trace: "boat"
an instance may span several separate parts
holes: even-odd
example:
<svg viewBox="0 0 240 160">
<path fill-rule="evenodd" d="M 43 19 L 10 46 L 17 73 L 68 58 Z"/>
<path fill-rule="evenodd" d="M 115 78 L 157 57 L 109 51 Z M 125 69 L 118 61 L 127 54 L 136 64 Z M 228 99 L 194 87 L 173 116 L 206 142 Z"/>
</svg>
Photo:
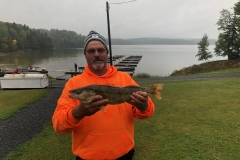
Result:
<svg viewBox="0 0 240 160">
<path fill-rule="evenodd" d="M 26 74 L 20 73 L 22 74 L 6 74 L 2 77 L 0 77 L 0 83 L 1 89 L 16 89 L 33 88 L 45 88 L 49 86 L 49 79 L 47 74 Z"/>
</svg>

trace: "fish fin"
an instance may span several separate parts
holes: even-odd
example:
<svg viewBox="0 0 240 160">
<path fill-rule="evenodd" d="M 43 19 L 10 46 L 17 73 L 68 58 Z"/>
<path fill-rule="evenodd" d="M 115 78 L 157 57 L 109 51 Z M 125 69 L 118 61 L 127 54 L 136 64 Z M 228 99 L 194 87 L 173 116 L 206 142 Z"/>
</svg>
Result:
<svg viewBox="0 0 240 160">
<path fill-rule="evenodd" d="M 74 99 L 79 100 L 83 103 L 89 103 L 93 101 L 94 97 L 93 96 L 89 98 L 81 99 L 79 96 L 79 95 L 71 93 L 67 96 Z"/>
<path fill-rule="evenodd" d="M 98 108 L 104 112 L 106 112 L 106 106 L 104 105 L 103 105 Z"/>
<path fill-rule="evenodd" d="M 151 86 L 152 90 L 153 90 L 152 94 L 158 99 L 161 99 L 162 97 L 160 92 L 158 91 L 161 90 L 162 90 L 163 86 L 163 84 L 155 84 Z"/>
<path fill-rule="evenodd" d="M 87 99 L 82 100 L 83 103 L 89 103 L 93 101 L 94 97 L 93 96 Z"/>
<path fill-rule="evenodd" d="M 160 92 L 159 91 L 155 91 L 153 94 L 156 98 L 160 100 L 162 97 Z"/>
<path fill-rule="evenodd" d="M 141 88 L 139 86 L 135 85 L 130 85 L 128 86 L 123 87 L 125 88 Z"/>
</svg>

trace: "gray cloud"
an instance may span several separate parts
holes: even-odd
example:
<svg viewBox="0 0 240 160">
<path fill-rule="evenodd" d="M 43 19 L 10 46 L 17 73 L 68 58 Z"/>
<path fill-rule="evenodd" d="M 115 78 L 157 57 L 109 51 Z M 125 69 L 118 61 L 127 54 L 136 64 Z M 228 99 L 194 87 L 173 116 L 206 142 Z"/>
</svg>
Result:
<svg viewBox="0 0 240 160">
<path fill-rule="evenodd" d="M 227 9 L 230 10 L 238 0 L 172 0 L 138 0 L 130 3 L 116 4 L 111 3 L 125 2 L 129 0 L 109 0 L 110 8 L 109 12 L 110 18 L 111 38 L 128 38 L 151 37 L 174 38 L 201 38 L 205 32 L 210 38 L 217 38 L 218 32 L 216 23 L 220 16 L 219 12 L 223 9 Z M 20 24 L 25 24 L 31 28 L 58 29 L 72 30 L 80 34 L 87 35 L 90 30 L 95 30 L 107 37 L 107 25 L 106 0 L 71 0 L 67 1 L 51 0 L 0 0 L 1 5 L 0 8 L 1 21 L 6 22 L 14 22 Z"/>
</svg>

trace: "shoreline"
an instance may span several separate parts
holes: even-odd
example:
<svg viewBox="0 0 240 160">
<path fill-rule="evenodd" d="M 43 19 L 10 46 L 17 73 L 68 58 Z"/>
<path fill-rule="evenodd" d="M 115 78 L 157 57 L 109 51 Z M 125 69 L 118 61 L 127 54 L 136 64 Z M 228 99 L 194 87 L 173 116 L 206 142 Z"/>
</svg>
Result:
<svg viewBox="0 0 240 160">
<path fill-rule="evenodd" d="M 14 70 L 15 68 L 24 69 L 28 67 L 23 65 L 9 64 L 0 64 L 0 68 L 2 71 L 5 70 Z"/>
<path fill-rule="evenodd" d="M 24 53 L 24 50 L 18 50 L 20 51 L 10 52 L 0 52 L 0 57 L 5 56 L 11 54 L 13 54 L 18 53 L 16 54 L 20 53 Z"/>
<path fill-rule="evenodd" d="M 7 52 L 0 52 L 0 56 L 3 56 L 8 54 L 19 53 L 23 53 L 25 51 L 23 50 L 18 50 L 20 51 Z"/>
<path fill-rule="evenodd" d="M 21 68 L 19 69 L 25 68 L 27 67 L 23 65 L 11 64 L 0 64 L 0 69 L 3 70 L 11 70 L 17 68 Z M 7 56 L 5 55 L 13 54 L 18 53 L 16 54 L 20 53 L 24 53 L 24 52 L 22 49 L 21 51 L 11 52 L 0 52 L 0 57 Z"/>
<path fill-rule="evenodd" d="M 0 51 L 0 57 L 3 56 L 7 55 L 7 53 L 1 53 Z"/>
</svg>

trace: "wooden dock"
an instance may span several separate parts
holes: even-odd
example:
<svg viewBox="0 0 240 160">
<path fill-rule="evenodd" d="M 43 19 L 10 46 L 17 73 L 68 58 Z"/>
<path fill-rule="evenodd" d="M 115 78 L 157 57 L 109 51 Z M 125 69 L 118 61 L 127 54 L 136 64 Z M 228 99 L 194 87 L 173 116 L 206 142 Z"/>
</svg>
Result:
<svg viewBox="0 0 240 160">
<path fill-rule="evenodd" d="M 112 59 L 113 65 L 114 65 L 118 63 L 120 62 L 118 61 L 121 61 L 127 57 L 124 55 L 116 55 L 112 57 Z M 108 57 L 108 64 L 110 64 L 110 57 Z"/>
<path fill-rule="evenodd" d="M 132 55 L 134 56 L 128 56 L 120 57 L 122 58 L 117 61 L 116 59 L 115 62 L 118 62 L 114 64 L 115 68 L 116 66 L 118 70 L 121 71 L 126 72 L 132 76 L 133 76 L 133 75 L 135 71 L 135 67 L 136 69 L 137 65 L 142 58 L 142 56 L 138 56 Z"/>
<path fill-rule="evenodd" d="M 69 71 L 64 73 L 66 74 L 64 75 L 71 75 L 71 77 L 75 76 L 82 73 L 82 72 Z"/>
<path fill-rule="evenodd" d="M 71 75 L 71 77 L 75 76 L 79 74 L 83 73 L 84 69 L 84 67 L 78 67 L 79 72 L 78 70 L 78 72 L 72 71 L 65 72 L 65 75 Z"/>
<path fill-rule="evenodd" d="M 133 73 L 134 75 L 135 69 L 137 66 L 142 57 L 143 56 L 135 56 L 137 55 L 130 56 L 120 55 L 116 55 L 112 57 L 113 65 L 119 70 L 117 71 L 122 71 L 127 73 L 131 75 L 132 77 Z M 84 67 L 78 67 L 79 72 L 71 71 L 65 72 L 65 75 L 71 75 L 71 77 L 75 76 L 84 72 Z M 110 64 L 110 59 L 108 56 L 108 64 Z"/>
</svg>

